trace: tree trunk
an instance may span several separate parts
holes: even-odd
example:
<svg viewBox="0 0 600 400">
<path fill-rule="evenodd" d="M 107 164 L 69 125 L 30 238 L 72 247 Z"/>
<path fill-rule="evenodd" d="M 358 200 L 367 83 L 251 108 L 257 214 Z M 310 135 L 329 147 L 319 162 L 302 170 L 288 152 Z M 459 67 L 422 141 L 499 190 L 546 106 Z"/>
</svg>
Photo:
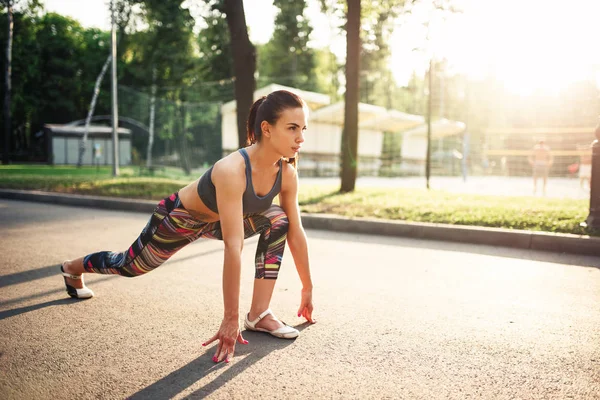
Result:
<svg viewBox="0 0 600 400">
<path fill-rule="evenodd" d="M 10 160 L 10 147 L 12 131 L 11 126 L 11 81 L 12 53 L 13 31 L 13 0 L 5 1 L 7 9 L 7 19 L 8 17 L 7 30 L 6 59 L 5 68 L 5 81 L 4 114 L 4 120 L 5 124 L 4 131 L 4 150 L 2 159 L 4 165 L 9 164 Z"/>
<path fill-rule="evenodd" d="M 181 119 L 180 124 L 181 124 L 180 149 L 180 153 L 181 165 L 183 170 L 186 175 L 191 175 L 191 168 L 190 164 L 188 147 L 186 133 L 186 105 L 183 101 L 180 106 L 180 115 Z"/>
<path fill-rule="evenodd" d="M 250 108 L 254 100 L 254 93 L 256 86 L 255 78 L 256 62 L 256 53 L 255 48 L 249 39 L 242 0 L 225 0 L 224 3 L 227 21 L 231 39 L 231 47 L 233 55 L 235 82 L 235 93 L 237 113 L 238 140 L 240 148 L 246 146 L 246 123 Z"/>
<path fill-rule="evenodd" d="M 146 167 L 149 168 L 152 166 L 152 150 L 154 139 L 155 113 L 155 107 L 157 86 L 156 84 L 157 74 L 157 70 L 154 65 L 152 75 L 152 86 L 151 91 L 150 110 L 149 133 L 149 137 L 147 150 L 147 154 Z"/>
<path fill-rule="evenodd" d="M 347 18 L 347 47 L 346 68 L 345 72 L 346 78 L 345 105 L 344 127 L 342 135 L 342 147 L 341 192 L 352 192 L 355 188 L 357 172 L 358 122 L 359 80 L 360 56 L 360 27 L 361 5 L 360 0 L 347 0 L 348 7 Z"/>
<path fill-rule="evenodd" d="M 97 78 L 92 99 L 86 120 L 85 124 L 84 135 L 80 142 L 78 162 L 76 167 L 81 167 L 83 163 L 83 159 L 85 151 L 88 138 L 89 131 L 89 127 L 91 123 L 92 116 L 93 116 L 100 90 L 100 86 L 110 63 L 113 57 L 109 56 L 103 66 L 100 73 Z"/>
</svg>

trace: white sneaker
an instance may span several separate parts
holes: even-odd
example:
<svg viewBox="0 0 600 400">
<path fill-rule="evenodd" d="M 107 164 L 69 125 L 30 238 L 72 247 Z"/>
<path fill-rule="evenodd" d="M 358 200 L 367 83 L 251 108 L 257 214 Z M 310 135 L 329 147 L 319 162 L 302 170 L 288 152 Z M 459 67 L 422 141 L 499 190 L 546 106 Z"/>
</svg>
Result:
<svg viewBox="0 0 600 400">
<path fill-rule="evenodd" d="M 246 314 L 244 325 L 247 330 L 255 331 L 264 332 L 268 333 L 278 338 L 291 339 L 298 337 L 300 332 L 296 329 L 284 323 L 284 326 L 271 331 L 261 328 L 256 327 L 257 323 L 266 316 L 270 314 L 274 316 L 272 317 L 277 320 L 277 319 L 269 308 L 267 310 L 260 314 L 256 320 L 252 321 L 249 320 L 249 314 Z"/>
</svg>

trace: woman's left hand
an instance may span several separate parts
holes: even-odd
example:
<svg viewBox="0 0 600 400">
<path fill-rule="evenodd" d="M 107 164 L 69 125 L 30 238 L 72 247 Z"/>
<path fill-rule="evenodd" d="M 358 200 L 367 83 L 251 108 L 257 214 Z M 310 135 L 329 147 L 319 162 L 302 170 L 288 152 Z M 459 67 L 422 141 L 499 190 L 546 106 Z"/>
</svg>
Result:
<svg viewBox="0 0 600 400">
<path fill-rule="evenodd" d="M 313 308 L 312 297 L 312 290 L 305 290 L 303 289 L 301 293 L 301 303 L 298 312 L 298 317 L 302 316 L 307 319 L 311 323 L 317 323 L 312 317 Z"/>
</svg>

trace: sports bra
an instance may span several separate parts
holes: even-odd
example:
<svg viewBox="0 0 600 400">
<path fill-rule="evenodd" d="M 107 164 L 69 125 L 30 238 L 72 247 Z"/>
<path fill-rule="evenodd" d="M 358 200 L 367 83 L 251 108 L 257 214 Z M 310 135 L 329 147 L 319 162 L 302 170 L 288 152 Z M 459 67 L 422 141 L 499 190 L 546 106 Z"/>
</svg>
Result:
<svg viewBox="0 0 600 400">
<path fill-rule="evenodd" d="M 243 209 L 243 214 L 259 213 L 268 209 L 271 205 L 273 200 L 281 191 L 282 160 L 279 160 L 279 170 L 274 184 L 269 193 L 262 197 L 257 195 L 254 190 L 252 183 L 252 171 L 249 157 L 245 148 L 238 150 L 245 160 L 246 188 L 242 196 Z M 216 189 L 211 179 L 213 166 L 212 166 L 200 177 L 197 189 L 199 196 L 205 205 L 213 212 L 218 213 L 216 194 Z"/>
</svg>

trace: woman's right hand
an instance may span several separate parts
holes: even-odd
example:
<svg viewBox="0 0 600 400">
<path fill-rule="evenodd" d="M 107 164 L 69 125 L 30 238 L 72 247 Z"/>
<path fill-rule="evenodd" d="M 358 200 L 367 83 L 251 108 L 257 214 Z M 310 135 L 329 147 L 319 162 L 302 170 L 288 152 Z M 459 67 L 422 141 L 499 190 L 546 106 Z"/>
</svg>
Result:
<svg viewBox="0 0 600 400">
<path fill-rule="evenodd" d="M 213 357 L 213 361 L 216 362 L 224 361 L 227 363 L 233 358 L 236 341 L 242 344 L 248 344 L 248 341 L 243 338 L 239 326 L 239 318 L 224 318 L 218 331 L 211 339 L 201 345 L 206 346 L 216 340 L 219 341 L 215 355 Z"/>
</svg>

